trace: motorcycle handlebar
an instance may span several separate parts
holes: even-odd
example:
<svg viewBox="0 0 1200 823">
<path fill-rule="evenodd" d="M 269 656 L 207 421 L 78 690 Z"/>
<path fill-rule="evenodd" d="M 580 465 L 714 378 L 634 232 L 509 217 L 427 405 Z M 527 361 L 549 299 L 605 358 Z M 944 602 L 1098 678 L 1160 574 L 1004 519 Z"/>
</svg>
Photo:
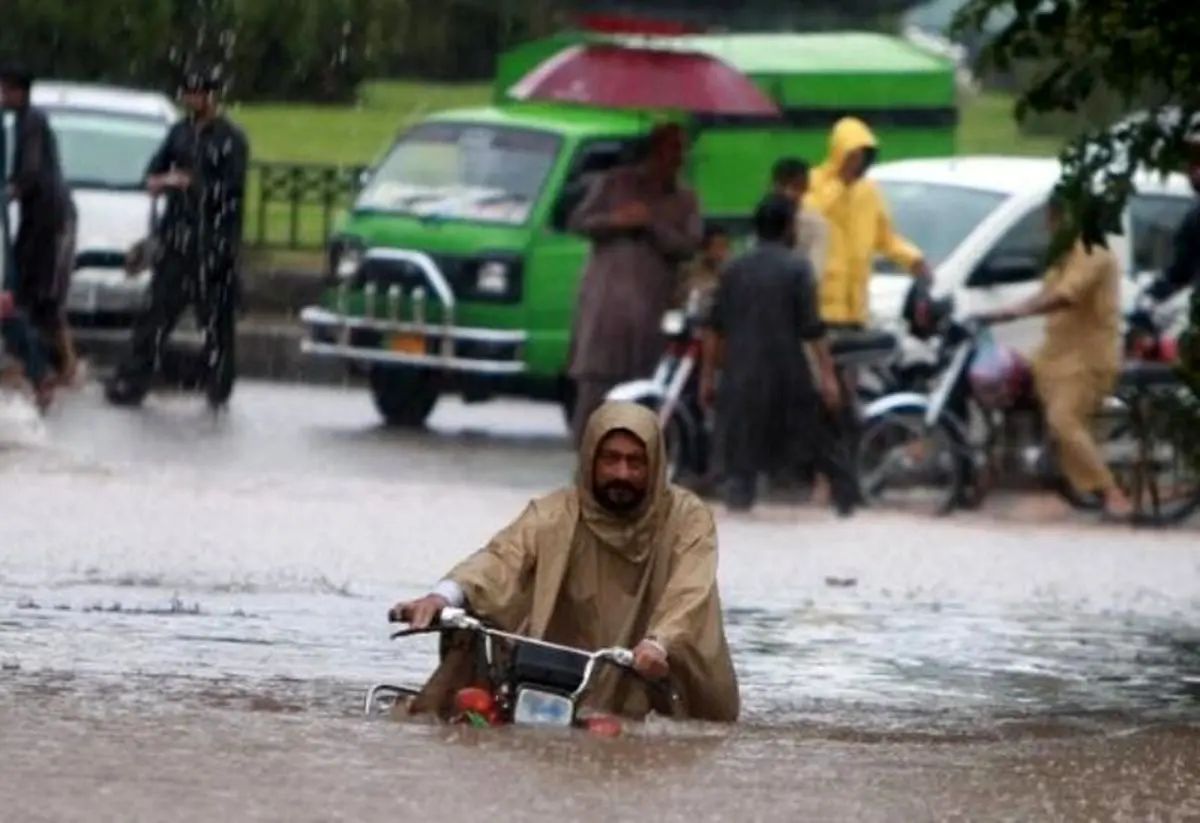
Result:
<svg viewBox="0 0 1200 823">
<path fill-rule="evenodd" d="M 609 647 L 590 652 L 489 627 L 484 622 L 468 613 L 465 609 L 457 607 L 444 607 L 427 629 L 409 629 L 403 630 L 392 635 L 393 639 L 416 633 L 431 632 L 441 632 L 459 630 L 474 631 L 496 638 L 560 649 L 584 655 L 596 661 L 606 661 L 619 667 L 632 670 L 634 662 L 633 650 L 621 647 Z M 388 623 L 405 622 L 397 609 L 393 608 L 388 611 Z"/>
</svg>

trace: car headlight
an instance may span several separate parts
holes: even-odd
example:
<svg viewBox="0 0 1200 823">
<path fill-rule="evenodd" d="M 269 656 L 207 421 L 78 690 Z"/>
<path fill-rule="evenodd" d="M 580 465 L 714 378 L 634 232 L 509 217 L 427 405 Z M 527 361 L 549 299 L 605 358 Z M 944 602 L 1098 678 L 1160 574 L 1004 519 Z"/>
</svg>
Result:
<svg viewBox="0 0 1200 823">
<path fill-rule="evenodd" d="M 683 312 L 675 310 L 664 313 L 661 323 L 661 330 L 664 335 L 669 336 L 676 336 L 682 334 L 685 326 L 685 321 Z"/>
<path fill-rule="evenodd" d="M 495 295 L 502 295 L 508 292 L 510 287 L 510 281 L 511 269 L 508 263 L 497 261 L 487 261 L 479 266 L 476 276 L 476 290 L 482 294 Z"/>
<path fill-rule="evenodd" d="M 349 279 L 353 277 L 357 274 L 363 259 L 363 253 L 361 249 L 350 247 L 341 251 L 337 258 L 336 265 L 336 276 L 340 279 Z"/>
</svg>

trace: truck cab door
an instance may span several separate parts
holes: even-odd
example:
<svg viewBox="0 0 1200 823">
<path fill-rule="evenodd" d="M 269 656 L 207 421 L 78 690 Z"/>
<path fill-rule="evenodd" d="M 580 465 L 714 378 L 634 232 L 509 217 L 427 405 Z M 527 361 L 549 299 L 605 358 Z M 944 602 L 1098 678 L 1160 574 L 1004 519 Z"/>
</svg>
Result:
<svg viewBox="0 0 1200 823">
<path fill-rule="evenodd" d="M 1050 234 L 1045 222 L 1045 207 L 1039 206 L 1026 213 L 1001 237 L 967 277 L 961 297 L 961 315 L 976 314 L 1008 308 L 1038 293 L 1041 288 L 1050 242 Z M 1044 332 L 1044 317 L 1031 317 L 995 326 L 994 337 L 997 342 L 1014 349 L 1026 357 L 1030 356 L 1041 342 Z"/>
</svg>

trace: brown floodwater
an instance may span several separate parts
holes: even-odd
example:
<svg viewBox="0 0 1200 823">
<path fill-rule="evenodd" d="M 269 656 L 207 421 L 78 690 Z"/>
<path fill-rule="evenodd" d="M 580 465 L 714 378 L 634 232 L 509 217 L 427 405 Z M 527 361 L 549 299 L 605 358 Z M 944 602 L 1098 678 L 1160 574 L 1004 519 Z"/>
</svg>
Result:
<svg viewBox="0 0 1200 823">
<path fill-rule="evenodd" d="M 730 729 L 654 722 L 615 740 L 511 730 L 448 729 L 362 717 L 363 689 L 377 680 L 417 683 L 433 663 L 433 640 L 388 643 L 384 612 L 395 599 L 417 593 L 514 515 L 531 494 L 561 482 L 571 468 L 553 412 L 527 407 L 440 410 L 434 435 L 393 437 L 376 432 L 361 396 L 247 385 L 231 418 L 214 424 L 183 401 L 161 403 L 137 415 L 114 414 L 85 394 L 50 420 L 48 444 L 0 453 L 0 821 L 363 821 L 395 816 L 524 820 L 972 821 L 1179 821 L 1200 819 L 1200 547 L 1194 530 L 1150 533 L 1065 523 L 978 517 L 943 520 L 874 512 L 844 523 L 818 510 L 775 507 L 721 521 L 721 581 L 746 709 L 744 722 Z"/>
</svg>

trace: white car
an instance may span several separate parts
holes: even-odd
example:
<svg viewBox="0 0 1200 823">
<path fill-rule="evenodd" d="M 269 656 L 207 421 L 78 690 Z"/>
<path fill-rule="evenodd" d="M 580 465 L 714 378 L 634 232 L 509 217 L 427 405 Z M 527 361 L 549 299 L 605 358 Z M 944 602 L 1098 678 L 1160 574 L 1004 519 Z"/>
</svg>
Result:
<svg viewBox="0 0 1200 823">
<path fill-rule="evenodd" d="M 921 248 L 934 273 L 934 291 L 937 296 L 953 295 L 958 313 L 974 314 L 1014 304 L 1038 292 L 1050 237 L 1044 221 L 1044 207 L 1062 172 L 1057 159 L 979 156 L 883 162 L 870 173 L 882 191 L 897 230 Z M 1148 174 L 1136 178 L 1137 192 L 1127 204 L 1123 235 L 1109 237 L 1110 246 L 1124 262 L 1123 307 L 1130 311 L 1141 288 L 1170 261 L 1174 233 L 1197 196 L 1182 173 L 1163 177 Z M 902 307 L 912 279 L 885 260 L 879 260 L 868 289 L 872 325 L 899 331 Z M 1030 318 L 995 327 L 997 341 L 1029 354 L 1043 338 L 1044 318 Z M 1175 296 L 1164 309 L 1182 321 L 1187 312 L 1172 309 L 1186 299 L 1186 292 Z M 906 356 L 911 358 L 929 355 L 916 341 L 906 340 Z"/>
<path fill-rule="evenodd" d="M 148 162 L 179 115 L 171 100 L 161 93 L 90 84 L 35 82 L 31 103 L 45 111 L 58 140 L 61 164 L 78 212 L 75 271 L 67 300 L 68 315 L 79 339 L 124 338 L 133 317 L 144 305 L 148 292 L 149 274 L 128 278 L 123 269 L 125 254 L 131 245 L 148 234 L 152 202 L 142 183 Z M 11 138 L 11 114 L 4 122 Z M 15 232 L 16 212 L 14 205 L 12 217 Z"/>
</svg>

